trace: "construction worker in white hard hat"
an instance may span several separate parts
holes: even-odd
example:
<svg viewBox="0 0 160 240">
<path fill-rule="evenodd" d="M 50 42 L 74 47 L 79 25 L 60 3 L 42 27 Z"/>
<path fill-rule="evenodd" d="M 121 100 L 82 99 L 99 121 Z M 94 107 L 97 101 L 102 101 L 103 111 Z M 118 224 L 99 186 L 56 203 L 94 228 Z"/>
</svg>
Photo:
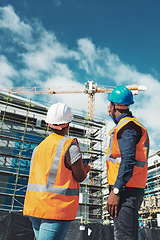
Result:
<svg viewBox="0 0 160 240">
<path fill-rule="evenodd" d="M 35 235 L 36 240 L 40 239 L 55 240 L 63 240 L 69 227 L 71 221 L 75 219 L 77 213 L 79 201 L 79 182 L 81 182 L 87 177 L 90 167 L 86 162 L 83 166 L 82 156 L 78 142 L 76 138 L 72 138 L 65 136 L 68 131 L 69 125 L 73 118 L 70 108 L 65 104 L 59 102 L 50 106 L 47 113 L 46 121 L 51 129 L 51 134 L 34 149 L 32 156 L 29 179 L 25 199 L 23 214 L 30 217 Z"/>
<path fill-rule="evenodd" d="M 148 134 L 146 128 L 134 117 L 129 109 L 129 106 L 134 103 L 132 92 L 124 86 L 117 86 L 112 92 L 109 98 L 110 104 L 108 108 L 108 113 L 112 118 L 116 126 L 109 132 L 110 138 L 110 142 L 107 151 L 107 176 L 110 189 L 110 193 L 107 202 L 107 209 L 111 217 L 114 221 L 114 239 L 117 240 L 138 240 L 138 211 L 142 202 L 144 194 L 144 189 L 146 185 L 148 164 L 149 140 Z"/>
</svg>

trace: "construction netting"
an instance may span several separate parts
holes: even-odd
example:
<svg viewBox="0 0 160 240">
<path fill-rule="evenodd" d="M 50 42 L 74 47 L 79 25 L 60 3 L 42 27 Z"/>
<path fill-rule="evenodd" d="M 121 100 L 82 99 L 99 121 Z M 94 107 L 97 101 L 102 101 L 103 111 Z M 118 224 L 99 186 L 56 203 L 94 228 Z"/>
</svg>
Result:
<svg viewBox="0 0 160 240">
<path fill-rule="evenodd" d="M 12 212 L 10 213 L 6 211 L 0 211 L 0 240 L 34 240 L 34 236 L 32 228 L 31 223 L 28 217 L 22 215 L 22 212 Z M 96 239 L 103 240 L 113 240 L 113 227 L 109 225 L 103 225 L 100 223 L 92 223 L 84 224 L 79 221 L 76 220 L 72 222 L 65 238 L 65 240 L 98 240 Z"/>
<path fill-rule="evenodd" d="M 34 235 L 32 228 L 31 223 L 28 217 L 24 216 L 23 216 L 22 212 L 16 212 L 0 211 L 0 240 L 35 240 Z M 100 223 L 91 223 L 85 224 L 77 220 L 76 220 L 72 222 L 65 238 L 65 240 L 114 240 L 113 230 L 113 226 L 109 225 L 104 225 Z M 149 240 L 160 240 L 160 228 L 145 228 L 145 231 Z"/>
<path fill-rule="evenodd" d="M 31 223 L 28 217 L 23 216 L 22 213 L 10 213 L 6 211 L 0 211 L 0 240 L 34 240 L 34 232 L 33 234 Z"/>
<path fill-rule="evenodd" d="M 113 227 L 110 225 L 104 225 L 100 223 L 93 223 L 83 224 L 79 222 L 73 221 L 71 224 L 66 236 L 65 240 L 102 240 L 114 240 L 113 231 Z"/>
</svg>

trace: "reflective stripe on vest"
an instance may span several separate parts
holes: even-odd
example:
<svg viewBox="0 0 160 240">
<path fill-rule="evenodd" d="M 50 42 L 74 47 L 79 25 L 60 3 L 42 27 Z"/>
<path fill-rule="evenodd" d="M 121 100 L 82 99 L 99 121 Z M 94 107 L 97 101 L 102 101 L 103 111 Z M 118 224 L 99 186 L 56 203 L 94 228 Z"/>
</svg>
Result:
<svg viewBox="0 0 160 240">
<path fill-rule="evenodd" d="M 75 189 L 64 188 L 60 187 L 53 187 L 53 185 L 48 185 L 48 188 L 47 185 L 33 184 L 29 184 L 29 186 L 27 190 L 30 191 L 42 192 L 46 192 L 58 194 L 69 196 L 78 196 L 79 194 L 79 188 Z"/>
<path fill-rule="evenodd" d="M 121 162 L 121 158 L 117 157 L 118 158 L 109 157 L 108 155 L 106 158 L 107 161 L 110 161 L 115 164 L 116 163 L 120 163 Z M 136 162 L 135 166 L 144 168 L 148 162 L 149 161 L 143 162 L 145 161 L 140 161 L 136 160 Z"/>
<path fill-rule="evenodd" d="M 76 189 L 64 188 L 60 187 L 56 187 L 54 186 L 57 173 L 57 171 L 59 166 L 59 162 L 62 150 L 65 143 L 68 138 L 71 138 L 69 137 L 63 137 L 59 142 L 57 148 L 55 156 L 52 162 L 51 168 L 50 171 L 48 178 L 47 183 L 46 185 L 34 184 L 29 183 L 27 188 L 27 192 L 28 191 L 45 192 L 59 194 L 69 196 L 78 196 L 79 194 L 79 187 L 77 182 L 77 187 Z M 35 150 L 33 153 L 32 159 L 34 158 Z"/>
<path fill-rule="evenodd" d="M 107 161 L 111 161 L 113 163 L 120 163 L 121 162 L 121 158 L 120 157 L 114 158 L 113 159 L 112 155 L 110 156 L 106 155 L 106 159 Z"/>
</svg>

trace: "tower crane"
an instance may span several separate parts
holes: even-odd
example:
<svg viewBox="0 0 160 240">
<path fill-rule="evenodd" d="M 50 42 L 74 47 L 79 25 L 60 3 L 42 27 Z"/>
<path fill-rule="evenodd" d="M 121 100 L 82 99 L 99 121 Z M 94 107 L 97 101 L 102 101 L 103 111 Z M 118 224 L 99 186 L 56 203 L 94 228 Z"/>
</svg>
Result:
<svg viewBox="0 0 160 240">
<path fill-rule="evenodd" d="M 112 91 L 115 87 L 106 87 L 108 88 L 101 87 L 97 87 L 97 83 L 93 83 L 93 81 L 89 81 L 85 83 L 84 88 L 85 89 L 79 90 L 74 88 L 76 87 L 73 86 L 69 89 L 71 90 L 65 90 L 61 87 L 60 87 L 56 90 L 51 90 L 51 88 L 49 87 L 45 88 L 35 87 L 31 88 L 30 86 L 29 88 L 23 87 L 14 87 L 10 88 L 10 93 L 15 95 L 19 95 L 40 94 L 62 94 L 79 93 L 83 93 L 88 94 L 88 104 L 87 117 L 90 119 L 94 119 L 95 111 L 95 93 L 111 93 Z M 136 84 L 127 86 L 126 87 L 131 90 L 134 95 L 137 95 L 139 91 L 145 91 L 147 87 L 143 86 L 139 86 Z"/>
</svg>

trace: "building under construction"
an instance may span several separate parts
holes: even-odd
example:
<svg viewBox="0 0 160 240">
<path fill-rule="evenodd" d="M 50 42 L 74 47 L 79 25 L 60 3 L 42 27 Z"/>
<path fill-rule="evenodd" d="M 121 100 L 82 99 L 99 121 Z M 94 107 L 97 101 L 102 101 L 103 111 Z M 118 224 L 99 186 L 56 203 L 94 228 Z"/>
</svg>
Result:
<svg viewBox="0 0 160 240">
<path fill-rule="evenodd" d="M 0 135 L 1 139 L 0 150 L 0 210 L 5 210 L 9 212 L 21 212 L 23 209 L 24 198 L 27 186 L 30 165 L 30 161 L 33 150 L 44 138 L 50 134 L 48 127 L 44 120 L 45 118 L 48 106 L 41 105 L 30 100 L 7 93 L 0 91 L 0 105 L 1 109 L 0 116 Z M 106 127 L 106 123 L 101 120 L 92 120 L 86 117 L 81 113 L 75 113 L 73 110 L 74 118 L 69 129 L 68 135 L 77 138 L 79 142 L 83 157 L 84 158 L 90 158 L 91 171 L 85 181 L 80 184 L 80 201 L 77 219 L 80 219 L 83 223 L 92 222 L 99 222 L 104 223 L 108 222 L 108 214 L 106 209 L 106 205 L 108 193 L 108 187 L 106 175 L 105 154 L 107 142 Z M 139 213 L 144 223 L 158 226 L 157 225 L 160 212 L 160 198 L 159 194 L 160 190 L 160 153 L 159 151 L 149 156 L 149 166 L 147 183 L 144 200 Z"/>
<path fill-rule="evenodd" d="M 143 221 L 144 224 L 151 227 L 160 227 L 160 151 L 157 151 L 149 155 L 148 169 L 147 182 L 146 186 L 144 199 L 139 212 L 140 216 Z"/>
<path fill-rule="evenodd" d="M 0 150 L 0 209 L 11 211 L 22 211 L 23 205 L 28 179 L 30 165 L 30 161 L 33 150 L 44 138 L 50 134 L 48 127 L 44 120 L 46 115 L 47 109 L 50 106 L 45 106 L 24 98 L 2 92 L 0 92 L 0 105 L 1 109 L 0 120 L 0 135 L 1 139 Z M 105 123 L 98 120 L 91 120 L 85 117 L 81 114 L 73 114 L 74 118 L 70 126 L 68 134 L 69 136 L 77 138 L 82 152 L 83 158 L 89 158 L 90 160 L 91 170 L 86 179 L 80 186 L 80 202 L 77 216 L 82 222 L 95 221 L 102 222 L 103 216 L 102 210 L 103 200 L 103 190 L 105 187 L 102 183 L 103 162 L 103 157 L 105 154 L 105 146 L 106 138 Z"/>
</svg>

